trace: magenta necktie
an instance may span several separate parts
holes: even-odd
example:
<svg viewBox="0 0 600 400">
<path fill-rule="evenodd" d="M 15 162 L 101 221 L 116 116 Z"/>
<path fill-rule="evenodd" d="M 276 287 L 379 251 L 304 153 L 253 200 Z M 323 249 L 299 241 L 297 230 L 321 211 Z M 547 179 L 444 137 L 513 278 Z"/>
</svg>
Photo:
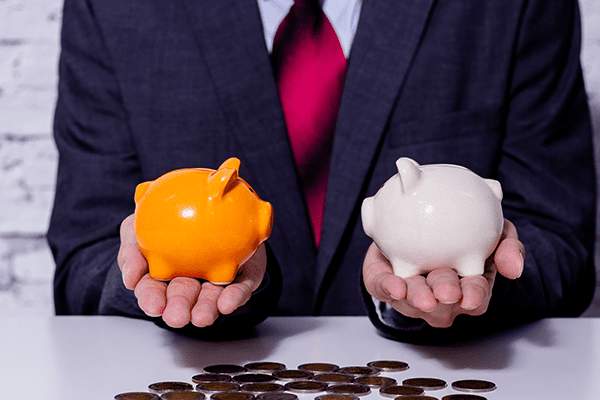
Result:
<svg viewBox="0 0 600 400">
<path fill-rule="evenodd" d="M 302 185 L 315 238 L 315 244 L 319 248 L 325 205 L 325 201 L 334 131 L 346 73 L 346 60 L 338 38 L 332 26 L 316 0 L 295 0 L 294 4 L 278 28 L 274 40 L 272 58 L 279 94 L 291 146 Z"/>
</svg>

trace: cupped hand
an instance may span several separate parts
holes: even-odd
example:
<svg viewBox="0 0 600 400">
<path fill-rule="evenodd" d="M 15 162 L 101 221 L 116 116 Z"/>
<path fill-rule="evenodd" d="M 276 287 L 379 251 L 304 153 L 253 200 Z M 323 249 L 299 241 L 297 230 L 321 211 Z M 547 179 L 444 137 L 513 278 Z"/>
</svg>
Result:
<svg viewBox="0 0 600 400">
<path fill-rule="evenodd" d="M 525 250 L 523 245 L 518 239 L 517 230 L 511 222 L 505 219 L 503 233 L 495 251 L 486 262 L 484 275 L 459 277 L 456 272 L 448 268 L 435 269 L 426 276 L 415 276 L 404 279 L 394 275 L 390 262 L 374 243 L 369 248 L 363 264 L 363 281 L 368 292 L 377 300 L 388 303 L 396 310 L 407 317 L 421 318 L 434 327 L 449 327 L 459 314 L 480 315 L 487 311 L 496 275 L 497 272 L 510 279 L 517 279 L 523 272 Z"/>
<path fill-rule="evenodd" d="M 220 314 L 229 314 L 247 302 L 250 298 L 253 291 L 257 289 L 262 281 L 266 268 L 267 256 L 263 243 L 249 261 L 244 264 L 233 282 L 225 286 L 216 285 L 209 282 L 202 282 L 193 278 L 179 277 L 167 282 L 155 280 L 148 273 L 148 263 L 138 248 L 134 227 L 133 213 L 122 222 L 120 231 L 121 243 L 117 259 L 121 270 L 124 284 L 128 289 L 133 290 L 138 302 L 139 307 L 148 315 L 154 317 L 162 316 L 165 323 L 170 326 L 176 328 L 185 326 L 190 322 L 199 327 L 212 325 Z"/>
</svg>

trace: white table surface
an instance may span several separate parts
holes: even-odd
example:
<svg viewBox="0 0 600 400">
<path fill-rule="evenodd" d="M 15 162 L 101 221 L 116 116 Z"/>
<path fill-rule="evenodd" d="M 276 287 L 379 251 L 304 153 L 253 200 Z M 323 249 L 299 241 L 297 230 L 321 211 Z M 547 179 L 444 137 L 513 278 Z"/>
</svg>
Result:
<svg viewBox="0 0 600 400">
<path fill-rule="evenodd" d="M 378 335 L 368 320 L 362 317 L 316 317 L 270 318 L 258 327 L 256 337 L 226 342 L 204 342 L 161 329 L 150 322 L 117 317 L 68 317 L 28 318 L 0 317 L 0 388 L 2 399 L 111 399 L 120 392 L 145 391 L 150 383 L 172 380 L 190 382 L 193 375 L 201 373 L 204 366 L 225 363 L 243 364 L 255 361 L 275 361 L 283 363 L 290 369 L 307 362 L 329 362 L 344 366 L 364 365 L 372 360 L 400 360 L 410 364 L 408 371 L 384 374 L 400 381 L 412 377 L 435 377 L 448 381 L 449 388 L 426 393 L 441 399 L 445 394 L 458 393 L 450 388 L 451 381 L 462 379 L 482 379 L 496 382 L 497 390 L 482 395 L 489 399 L 600 399 L 600 319 L 554 319 L 542 321 L 490 337 L 470 342 L 441 347 L 411 345 L 388 340 Z M 381 398 L 376 390 L 361 399 L 372 400 Z M 300 400 L 313 399 L 316 395 L 300 395 Z"/>
</svg>

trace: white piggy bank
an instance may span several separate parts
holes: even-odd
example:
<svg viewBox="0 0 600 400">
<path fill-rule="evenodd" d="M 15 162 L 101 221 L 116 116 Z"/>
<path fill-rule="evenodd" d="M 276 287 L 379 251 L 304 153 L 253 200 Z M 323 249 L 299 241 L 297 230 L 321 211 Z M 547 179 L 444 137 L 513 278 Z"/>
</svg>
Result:
<svg viewBox="0 0 600 400">
<path fill-rule="evenodd" d="M 403 278 L 427 273 L 435 269 L 445 267 L 452 268 L 461 276 L 483 274 L 485 261 L 495 249 L 502 233 L 504 220 L 501 207 L 502 191 L 500 183 L 494 180 L 482 178 L 466 168 L 457 165 L 437 164 L 421 166 L 410 158 L 400 158 L 396 163 L 399 172 L 383 185 L 374 196 L 364 200 L 362 206 L 362 223 L 366 234 L 371 237 L 393 266 L 394 274 Z"/>
</svg>

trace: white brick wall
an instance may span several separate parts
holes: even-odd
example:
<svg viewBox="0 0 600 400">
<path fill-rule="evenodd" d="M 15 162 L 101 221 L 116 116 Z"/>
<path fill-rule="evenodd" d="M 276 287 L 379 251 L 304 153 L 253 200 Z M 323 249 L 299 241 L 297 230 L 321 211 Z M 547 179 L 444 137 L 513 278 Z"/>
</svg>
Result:
<svg viewBox="0 0 600 400">
<path fill-rule="evenodd" d="M 44 238 L 48 222 L 54 187 L 57 155 L 51 136 L 53 112 L 56 97 L 57 63 L 62 0 L 0 0 L 0 313 L 7 315 L 27 314 L 34 315 L 50 315 L 53 311 L 51 281 L 54 268 L 52 259 Z M 600 24 L 600 3 L 595 0 L 580 0 L 583 14 L 584 40 L 582 58 L 596 132 L 596 159 L 600 161 Z M 600 316 L 600 292 L 594 308 L 588 314 Z M 600 254 L 597 250 L 596 265 L 600 269 Z M 600 243 L 600 230 L 597 237 Z"/>
<path fill-rule="evenodd" d="M 47 227 L 53 194 L 57 156 L 51 136 L 51 129 L 56 93 L 60 22 L 62 0 L 0 0 L 0 309 L 3 314 L 22 314 L 45 315 L 53 313 L 51 281 L 54 268 L 52 259 L 44 238 Z"/>
</svg>

